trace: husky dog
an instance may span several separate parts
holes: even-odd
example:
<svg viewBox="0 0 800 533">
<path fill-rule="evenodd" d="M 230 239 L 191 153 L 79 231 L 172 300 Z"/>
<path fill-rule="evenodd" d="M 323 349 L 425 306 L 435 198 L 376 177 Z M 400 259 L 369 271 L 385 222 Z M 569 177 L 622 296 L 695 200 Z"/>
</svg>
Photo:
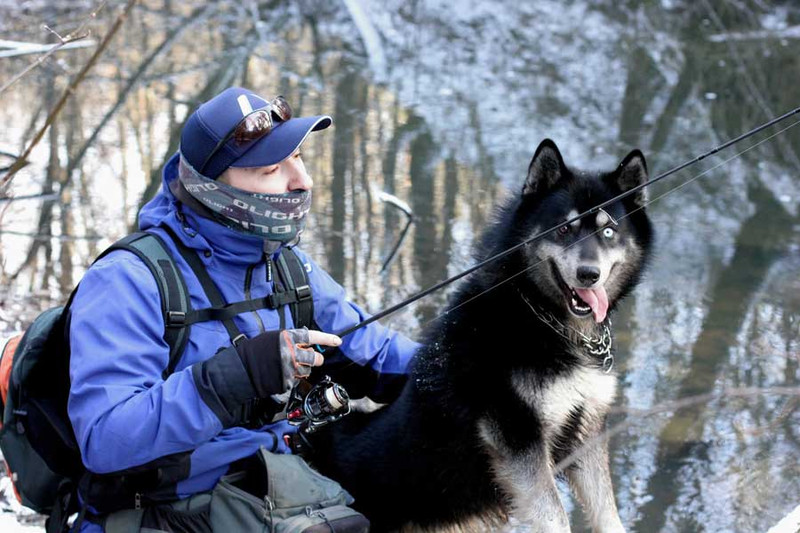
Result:
<svg viewBox="0 0 800 533">
<path fill-rule="evenodd" d="M 341 482 L 356 498 L 355 507 L 372 519 L 374 530 L 456 528 L 479 518 L 483 531 L 511 516 L 525 524 L 525 531 L 569 531 L 569 522 L 557 492 L 555 465 L 573 452 L 577 458 L 564 471 L 595 531 L 623 531 L 614 500 L 606 441 L 599 437 L 616 390 L 608 312 L 635 287 L 651 252 L 652 228 L 644 211 L 645 197 L 643 189 L 578 221 L 566 224 L 570 219 L 648 180 L 643 154 L 635 149 L 610 173 L 590 173 L 567 168 L 556 145 L 548 138 L 536 149 L 521 192 L 499 209 L 495 221 L 482 238 L 477 257 L 483 259 L 515 246 L 542 231 L 563 223 L 558 230 L 525 246 L 472 275 L 454 292 L 449 309 L 426 331 L 424 347 L 416 354 L 409 379 L 397 401 L 369 415 L 354 414 L 316 435 L 314 464 L 325 474 Z"/>
</svg>

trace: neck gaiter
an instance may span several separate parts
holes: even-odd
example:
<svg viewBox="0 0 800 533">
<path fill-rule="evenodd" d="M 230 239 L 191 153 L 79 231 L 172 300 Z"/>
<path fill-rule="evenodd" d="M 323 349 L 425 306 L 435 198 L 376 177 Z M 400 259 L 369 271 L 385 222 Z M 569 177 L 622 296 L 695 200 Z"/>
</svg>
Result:
<svg viewBox="0 0 800 533">
<path fill-rule="evenodd" d="M 217 221 L 230 228 L 245 234 L 257 236 L 268 241 L 283 243 L 293 243 L 297 241 L 305 226 L 305 220 L 311 205 L 311 191 L 298 190 L 280 194 L 268 194 L 248 192 L 209 178 L 196 171 L 182 156 L 179 165 L 179 179 L 187 192 L 209 210 Z"/>
</svg>

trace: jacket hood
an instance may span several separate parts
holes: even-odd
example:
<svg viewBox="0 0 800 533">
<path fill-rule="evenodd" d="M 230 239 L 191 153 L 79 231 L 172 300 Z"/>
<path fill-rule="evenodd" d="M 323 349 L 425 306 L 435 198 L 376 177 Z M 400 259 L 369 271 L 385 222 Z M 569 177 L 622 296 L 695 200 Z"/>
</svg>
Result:
<svg viewBox="0 0 800 533">
<path fill-rule="evenodd" d="M 175 153 L 164 166 L 162 173 L 162 187 L 155 197 L 146 204 L 139 213 L 138 221 L 140 230 L 145 231 L 151 228 L 168 226 L 178 235 L 189 248 L 205 251 L 211 251 L 218 260 L 236 264 L 251 264 L 261 261 L 264 253 L 264 241 L 257 237 L 239 233 L 211 219 L 201 216 L 178 200 L 170 189 L 171 183 L 178 179 L 179 153 Z"/>
</svg>

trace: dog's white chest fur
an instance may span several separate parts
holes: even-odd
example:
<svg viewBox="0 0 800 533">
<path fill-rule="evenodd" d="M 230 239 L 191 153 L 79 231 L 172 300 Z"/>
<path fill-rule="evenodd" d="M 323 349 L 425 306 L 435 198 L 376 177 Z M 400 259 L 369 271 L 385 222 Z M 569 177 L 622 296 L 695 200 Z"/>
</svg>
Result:
<svg viewBox="0 0 800 533">
<path fill-rule="evenodd" d="M 583 409 L 583 415 L 594 418 L 603 416 L 614 400 L 617 380 L 614 375 L 603 373 L 600 369 L 578 368 L 569 374 L 543 384 L 536 384 L 526 376 L 515 376 L 512 380 L 513 386 L 518 395 L 540 415 L 546 435 L 557 431 L 570 419 L 570 414 L 579 409 Z"/>
</svg>

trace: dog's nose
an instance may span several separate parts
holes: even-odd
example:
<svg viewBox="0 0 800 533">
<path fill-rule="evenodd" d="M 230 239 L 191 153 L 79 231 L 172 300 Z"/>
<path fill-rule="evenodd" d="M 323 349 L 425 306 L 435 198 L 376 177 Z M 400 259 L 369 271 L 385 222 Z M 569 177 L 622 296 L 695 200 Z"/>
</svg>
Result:
<svg viewBox="0 0 800 533">
<path fill-rule="evenodd" d="M 577 277 L 580 282 L 587 284 L 592 284 L 598 281 L 601 273 L 599 268 L 594 266 L 580 266 L 577 270 Z"/>
</svg>

